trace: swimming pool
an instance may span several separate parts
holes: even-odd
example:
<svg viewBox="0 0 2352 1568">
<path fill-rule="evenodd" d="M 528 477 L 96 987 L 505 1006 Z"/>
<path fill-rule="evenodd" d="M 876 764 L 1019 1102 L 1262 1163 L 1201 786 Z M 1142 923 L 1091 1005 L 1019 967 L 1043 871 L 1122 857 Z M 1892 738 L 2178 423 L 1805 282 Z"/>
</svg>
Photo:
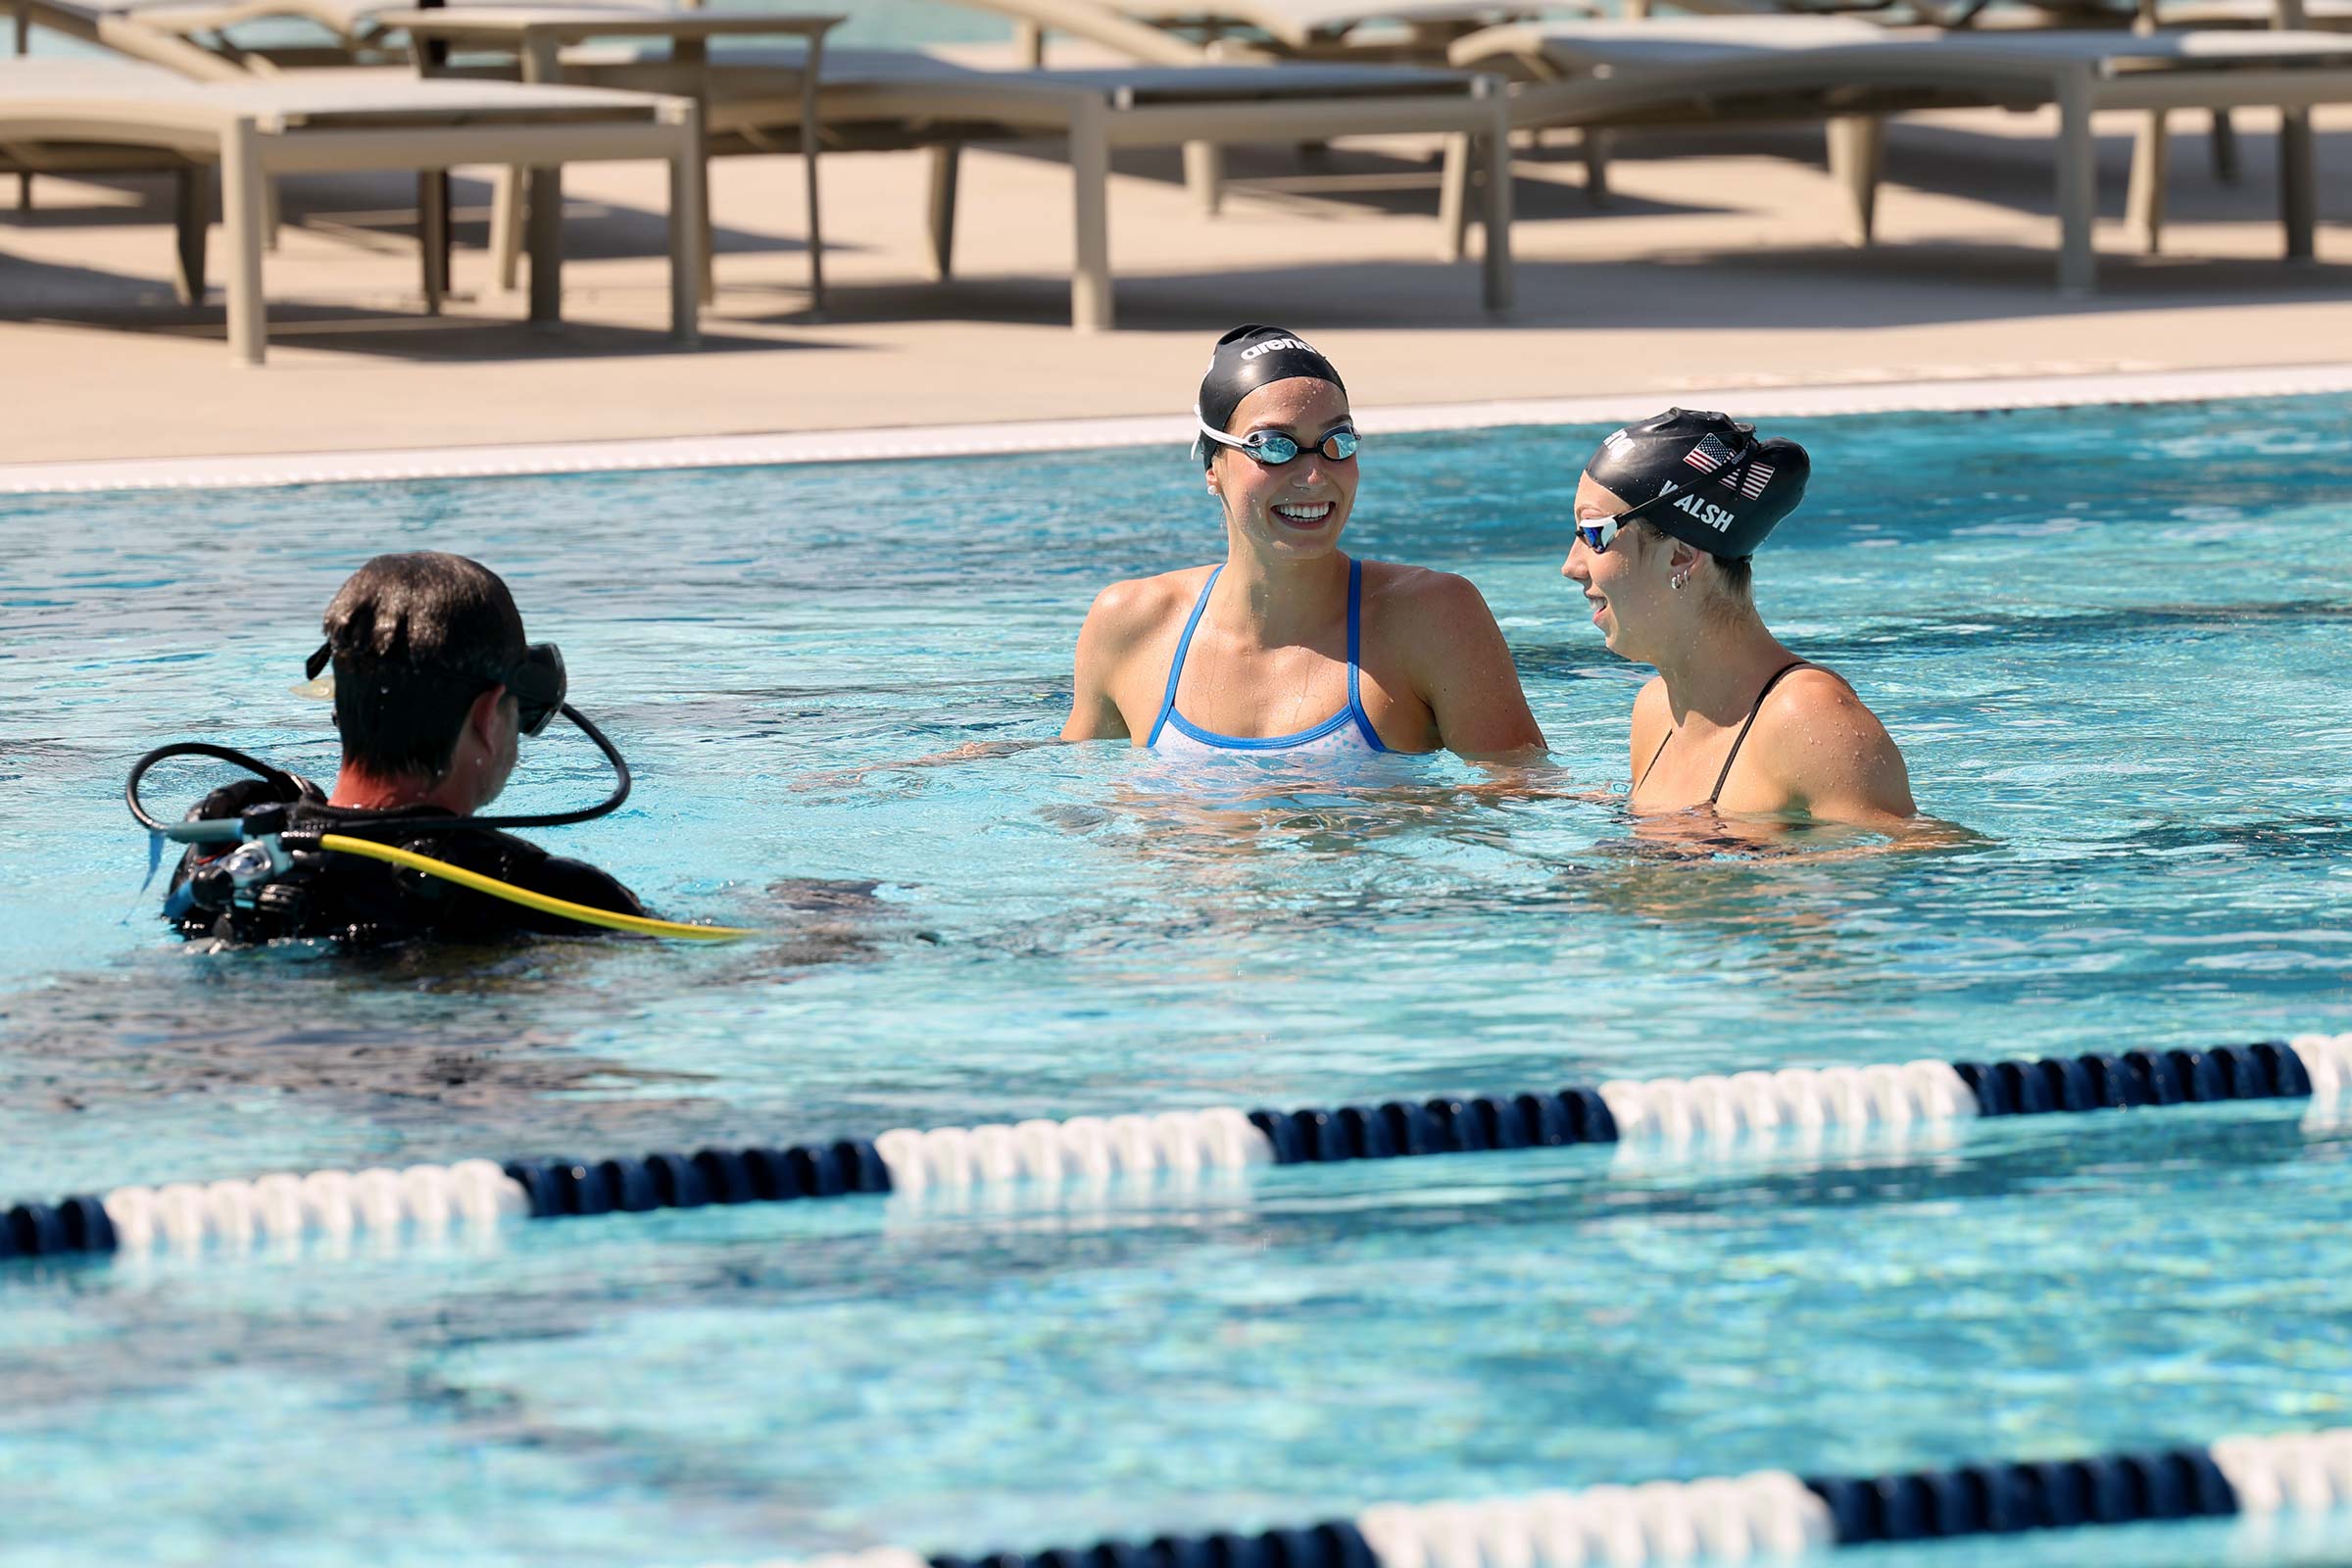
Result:
<svg viewBox="0 0 2352 1568">
<path fill-rule="evenodd" d="M 15 880 L 0 919 L 0 1196 L 375 1163 L 775 1143 L 912 1126 L 1230 1103 L 1311 1104 L 1757 1067 L 2177 1046 L 2348 1027 L 2351 558 L 2334 456 L 2352 400 L 2318 398 L 2166 408 L 1788 421 L 1816 457 L 1814 499 L 1760 559 L 1759 599 L 1787 642 L 1847 673 L 1907 747 L 1922 807 L 1989 835 L 1979 848 L 1871 860 L 1660 860 L 1608 806 L 1474 796 L 1461 763 L 1400 760 L 1349 774 L 1169 767 L 1115 747 L 1040 749 L 958 768 L 884 764 L 1058 725 L 1076 619 L 1102 580 L 1207 557 L 1216 531 L 1180 451 L 513 480 L 3 500 L 0 857 Z M 0 1562 L 706 1564 L 889 1542 L 956 1552 L 1316 1520 L 1368 1503 L 1782 1467 L 1824 1472 L 2109 1450 L 2342 1422 L 2352 1347 L 2347 1138 L 2262 1103 L 1982 1125 L 1944 1151 L 1628 1170 L 1599 1149 L 1257 1172 L 1244 1189 L 1073 1213 L 940 1213 L 899 1202 L 710 1209 L 518 1229 L 490 1248 L 319 1258 L 6 1265 Z M 630 753 L 640 791 L 618 817 L 544 838 L 612 867 L 664 911 L 785 928 L 734 951 L 550 943 L 478 967 L 413 955 L 360 964 L 189 955 L 162 937 L 118 788 L 128 759 L 161 739 L 206 735 L 325 771 L 324 710 L 288 694 L 332 587 L 369 552 L 429 545 L 480 556 L 513 582 L 534 635 L 564 643 L 577 699 Z M 1632 689 L 1556 573 L 1574 469 L 1599 429 L 1374 437 L 1351 545 L 1471 574 L 1497 610 L 1557 757 L 1580 781 L 1621 785 Z M 2268 1560 L 2223 1525 L 2103 1535 L 2101 1561 Z M 576 737 L 531 747 L 512 802 L 547 808 L 599 787 Z M 2082 1544 L 2056 1537 L 1882 1553 L 1886 1562 L 2079 1561 Z"/>
</svg>

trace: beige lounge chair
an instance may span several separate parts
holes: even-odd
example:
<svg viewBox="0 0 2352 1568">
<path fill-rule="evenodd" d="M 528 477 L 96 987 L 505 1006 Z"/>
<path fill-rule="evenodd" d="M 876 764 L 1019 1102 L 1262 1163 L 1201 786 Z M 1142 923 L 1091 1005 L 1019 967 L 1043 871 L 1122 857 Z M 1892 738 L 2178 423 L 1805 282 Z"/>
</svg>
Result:
<svg viewBox="0 0 2352 1568">
<path fill-rule="evenodd" d="M 1293 62 L 1217 65 L 1182 40 L 1113 17 L 1107 24 L 1171 63 L 1071 71 L 978 72 L 915 52 L 822 52 L 812 102 L 807 50 L 736 49 L 683 66 L 629 35 L 675 14 L 611 5 L 595 8 L 483 8 L 441 24 L 463 34 L 510 34 L 519 20 L 544 13 L 565 36 L 599 41 L 557 54 L 551 46 L 537 70 L 568 83 L 694 93 L 703 105 L 706 156 L 808 154 L 811 123 L 827 151 L 934 148 L 934 258 L 944 278 L 951 255 L 957 149 L 965 142 L 1054 136 L 1068 141 L 1074 170 L 1077 266 L 1073 277 L 1072 324 L 1091 329 L 1111 324 L 1105 181 L 1111 148 L 1186 144 L 1189 178 L 1212 211 L 1222 183 L 1202 137 L 1212 130 L 1228 141 L 1310 139 L 1419 129 L 1487 147 L 1496 144 L 1501 119 L 1500 84 L 1459 73 Z M 1500 180 L 1488 213 L 1494 235 L 1485 298 L 1494 309 L 1508 303 L 1507 180 Z M 511 182 L 502 189 L 493 223 L 495 262 L 501 285 L 513 287 L 515 269 Z M 1462 222 L 1448 212 L 1443 226 L 1458 259 Z M 413 13 L 380 11 L 377 23 L 399 28 Z"/>
<path fill-rule="evenodd" d="M 22 19 L 130 58 L 158 65 L 195 80 L 234 82 L 275 78 L 289 73 L 370 68 L 397 80 L 412 79 L 423 58 L 446 49 L 412 51 L 410 40 L 383 20 L 410 0 L 12 0 Z M 418 203 L 422 298 L 427 314 L 438 313 L 449 284 L 449 181 L 445 170 L 419 173 Z M 502 284 L 512 287 L 525 205 L 519 180 L 502 189 L 495 211 L 501 225 L 492 246 L 510 258 L 502 271 Z M 529 8 L 552 18 L 609 11 L 620 18 L 641 16 L 646 7 L 586 3 Z M 515 9 L 505 0 L 440 0 L 439 10 L 484 14 Z M 276 249 L 278 199 L 274 180 L 266 182 L 264 200 L 270 248 Z M 672 81 L 630 83 L 627 89 L 696 96 L 680 89 Z M 287 22 L 306 24 L 314 36 L 306 41 L 284 29 Z M 495 80 L 500 72 L 476 69 L 447 74 Z M 534 298 L 533 311 L 544 317 L 557 309 L 553 300 Z M 811 230 L 814 234 L 814 179 L 810 172 Z M 707 230 L 701 247 L 707 269 L 710 239 Z M 541 203 L 553 221 L 555 201 Z M 21 205 L 30 206 L 29 189 L 20 195 Z"/>
<path fill-rule="evenodd" d="M 2061 122 L 2055 146 L 2059 287 L 2072 294 L 2094 288 L 2095 160 L 2090 118 L 2101 111 L 2268 106 L 2289 111 L 2352 100 L 2352 36 L 2287 31 L 2169 32 L 2150 35 L 2044 30 L 1943 32 L 1878 29 L 1850 19 L 1779 17 L 1502 26 L 1463 40 L 1453 50 L 1457 65 L 1485 71 L 1509 67 L 1523 79 L 1511 92 L 1513 125 L 1607 127 L 1819 118 L 1844 129 L 1833 138 L 1833 163 L 1867 238 L 1880 176 L 1880 129 L 1886 115 L 1942 107 L 2058 108 Z M 2316 215 L 2309 163 L 2281 161 L 2281 210 L 2288 256 L 2310 255 Z M 2161 143 L 2152 158 L 2145 139 L 2134 172 L 2132 218 L 2152 249 L 2163 224 Z"/>
<path fill-rule="evenodd" d="M 32 23 L 199 79 L 238 79 L 295 70 L 369 66 L 409 68 L 407 40 L 389 34 L 372 19 L 388 7 L 377 0 L 10 0 Z M 259 24 L 277 24 L 290 21 L 309 24 L 315 35 L 306 41 L 278 26 L 274 37 Z M 443 0 L 444 5 L 468 9 L 486 0 Z"/>
<path fill-rule="evenodd" d="M 696 340 L 702 191 L 692 102 L 598 90 L 450 80 L 290 77 L 272 81 L 193 82 L 170 72 L 125 61 L 0 60 L 0 141 L 36 169 L 49 159 L 67 165 L 98 148 L 182 160 L 190 170 L 219 169 L 228 262 L 227 333 L 233 358 L 245 364 L 262 364 L 266 348 L 264 186 L 275 173 L 443 169 L 459 163 L 519 163 L 545 167 L 584 161 L 659 159 L 670 165 L 672 334 L 684 344 Z M 184 187 L 180 204 L 182 283 L 201 290 L 201 242 L 191 264 L 189 227 L 208 203 Z M 553 282 L 560 261 L 552 246 L 533 260 Z M 534 320 L 553 319 L 553 289 L 544 303 L 534 290 Z"/>
</svg>

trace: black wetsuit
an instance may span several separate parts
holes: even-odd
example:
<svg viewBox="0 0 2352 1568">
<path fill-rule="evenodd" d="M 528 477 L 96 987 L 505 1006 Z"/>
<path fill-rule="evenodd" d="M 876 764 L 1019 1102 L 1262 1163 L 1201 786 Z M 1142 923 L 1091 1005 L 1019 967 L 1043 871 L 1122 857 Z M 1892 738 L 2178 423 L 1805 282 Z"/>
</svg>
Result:
<svg viewBox="0 0 2352 1568">
<path fill-rule="evenodd" d="M 371 947 L 420 938 L 459 943 L 492 943 L 526 934 L 595 935 L 600 929 L 466 889 L 445 879 L 353 855 L 320 852 L 313 863 L 298 866 L 256 906 L 204 907 L 184 891 L 194 868 L 233 846 L 191 846 L 173 876 L 165 913 L 183 937 L 253 943 L 287 938 L 331 938 L 355 947 Z M 400 817 L 444 817 L 445 810 L 425 805 L 394 812 L 329 807 L 316 784 L 296 778 L 298 795 L 258 777 L 217 788 L 187 814 L 190 820 L 234 816 L 253 807 L 277 802 L 295 802 L 288 827 L 344 833 L 405 848 L 524 889 L 612 912 L 643 915 L 641 904 L 626 887 L 592 865 L 555 856 L 518 838 L 487 828 L 402 834 Z"/>
</svg>

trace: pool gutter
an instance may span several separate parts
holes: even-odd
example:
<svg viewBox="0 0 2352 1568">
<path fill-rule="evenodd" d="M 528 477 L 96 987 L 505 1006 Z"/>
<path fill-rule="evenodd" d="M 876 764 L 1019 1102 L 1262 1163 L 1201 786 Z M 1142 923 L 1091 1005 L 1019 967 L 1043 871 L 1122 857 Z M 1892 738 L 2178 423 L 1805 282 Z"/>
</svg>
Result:
<svg viewBox="0 0 2352 1568">
<path fill-rule="evenodd" d="M 136 490 L 250 488 L 316 484 L 545 475 L 1006 455 L 1152 446 L 1182 447 L 1192 439 L 1190 418 L 1172 415 L 585 442 L 0 465 L 0 496 Z M 1623 421 L 1655 413 L 1662 399 L 1726 408 L 1748 419 L 1923 412 L 1976 412 L 2266 398 L 2352 392 L 2352 363 L 2308 366 L 1774 387 L 1695 387 L 1671 395 L 1648 389 L 1572 397 L 1376 407 L 1357 411 L 1366 431 L 1391 433 Z"/>
</svg>

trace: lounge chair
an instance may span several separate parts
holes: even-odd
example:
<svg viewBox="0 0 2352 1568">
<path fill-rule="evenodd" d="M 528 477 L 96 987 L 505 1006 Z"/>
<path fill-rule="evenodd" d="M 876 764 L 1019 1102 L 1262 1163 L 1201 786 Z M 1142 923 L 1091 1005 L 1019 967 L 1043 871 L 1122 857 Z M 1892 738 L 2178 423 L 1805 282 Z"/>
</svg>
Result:
<svg viewBox="0 0 2352 1568">
<path fill-rule="evenodd" d="M 0 141 L 30 168 L 66 167 L 101 148 L 183 161 L 189 171 L 219 170 L 228 260 L 227 333 L 233 358 L 258 366 L 266 351 L 264 186 L 274 173 L 446 168 L 459 163 L 518 163 L 545 167 L 583 161 L 661 159 L 671 166 L 670 246 L 673 334 L 684 344 L 695 341 L 702 200 L 694 107 L 691 101 L 596 90 L 488 82 L 294 77 L 271 81 L 193 82 L 167 71 L 124 61 L 0 60 Z M 190 220 L 200 226 L 208 200 L 183 185 L 179 207 L 183 285 L 202 290 L 201 240 L 190 258 Z M 533 259 L 553 285 L 560 260 L 551 244 Z M 554 318 L 552 285 L 545 300 L 534 289 L 533 319 Z"/>
<path fill-rule="evenodd" d="M 1500 174 L 1501 84 L 1456 72 L 1282 62 L 1216 66 L 1190 45 L 1131 23 L 1132 42 L 1177 62 L 1093 70 L 983 72 L 908 51 L 823 52 L 812 103 L 805 50 L 733 49 L 684 66 L 623 36 L 643 10 L 610 5 L 577 15 L 613 21 L 602 43 L 554 54 L 539 68 L 572 84 L 694 93 L 702 101 L 706 156 L 808 153 L 808 127 L 817 123 L 826 151 L 934 149 L 934 257 L 940 276 L 950 271 L 958 148 L 965 142 L 1056 136 L 1068 142 L 1073 167 L 1077 263 L 1072 285 L 1072 324 L 1085 330 L 1108 326 L 1113 318 L 1107 248 L 1107 167 L 1111 148 L 1186 144 L 1194 188 L 1216 191 L 1222 180 L 1198 158 L 1207 133 L 1225 140 L 1324 140 L 1345 135 L 1425 130 L 1492 150 L 1498 175 L 1486 213 L 1491 235 L 1485 297 L 1491 309 L 1508 301 L 1508 180 Z M 515 185 L 503 186 L 492 224 L 500 283 L 513 284 L 514 223 L 506 214 Z M 486 10 L 453 24 L 466 33 L 510 28 L 527 9 Z M 1449 257 L 1459 258 L 1463 219 L 1445 213 Z M 567 9 L 549 13 L 585 37 L 592 24 Z M 398 27 L 403 13 L 380 12 L 379 23 Z"/>
<path fill-rule="evenodd" d="M 1867 237 L 1879 177 L 1879 131 L 1886 115 L 1944 107 L 2058 108 L 2061 122 L 2055 150 L 2061 290 L 2085 294 L 2095 287 L 2093 113 L 2269 106 L 2290 111 L 2352 100 L 2352 36 L 2291 31 L 2168 32 L 2151 35 L 2047 30 L 1943 32 L 1878 29 L 1846 18 L 1782 18 L 1507 26 L 1471 36 L 1454 46 L 1454 60 L 1466 69 L 1510 69 L 1523 79 L 1510 93 L 1512 125 L 1606 127 L 1821 118 L 1834 123 L 1833 164 Z M 2310 255 L 2315 216 L 2310 164 L 2287 158 L 2281 164 L 2281 209 L 2288 256 Z M 2135 164 L 2133 218 L 2152 248 L 2162 224 L 2161 151 L 2153 168 Z"/>
<path fill-rule="evenodd" d="M 1489 309 L 1507 309 L 1509 297 L 1509 189 L 1499 83 L 1456 72 L 1285 63 L 1220 65 L 1196 45 L 1082 0 L 1039 0 L 1069 5 L 1065 18 L 1158 63 L 1098 71 L 980 72 L 910 52 L 871 52 L 825 60 L 819 113 L 827 149 L 933 149 L 933 258 L 943 277 L 951 266 L 957 152 L 965 142 L 1055 136 L 1067 139 L 1073 164 L 1076 259 L 1072 282 L 1072 324 L 1082 329 L 1107 327 L 1113 320 L 1107 227 L 1107 165 L 1111 148 L 1186 144 L 1188 178 L 1205 206 L 1213 210 L 1222 185 L 1209 134 L 1222 140 L 1321 141 L 1341 136 L 1425 130 L 1451 138 L 1490 167 L 1487 197 L 1477 209 L 1487 231 L 1482 295 Z M 33 5 L 79 16 L 82 35 L 157 53 L 196 50 L 204 32 L 269 15 L 301 14 L 335 26 L 343 39 L 378 40 L 390 8 L 357 0 L 33 0 Z M 805 74 L 799 52 L 730 51 L 710 72 L 704 125 L 708 154 L 800 152 Z M 659 58 L 590 49 L 565 54 L 564 81 L 613 89 L 675 86 L 674 66 Z M 1458 260 L 1470 213 L 1440 209 L 1446 256 Z M 507 195 L 492 227 L 500 237 L 519 233 Z M 511 240 L 499 246 L 499 280 L 512 286 L 515 258 Z M 642 8 L 604 6 L 622 17 Z"/>
<path fill-rule="evenodd" d="M 239 83 L 274 77 L 288 69 L 372 66 L 403 78 L 411 74 L 404 42 L 395 52 L 365 23 L 366 0 L 13 0 L 21 54 L 32 27 L 41 27 L 106 50 L 116 56 L 156 66 L 194 81 Z M 419 175 L 422 292 L 426 312 L 438 313 L 447 284 L 447 175 L 431 170 Z M 265 47 L 231 34 L 244 24 L 293 18 L 316 24 L 329 44 L 294 47 Z M 279 203 L 275 180 L 266 180 L 262 199 L 269 249 L 276 248 Z M 29 173 L 24 175 L 19 203 L 30 207 Z"/>
</svg>

